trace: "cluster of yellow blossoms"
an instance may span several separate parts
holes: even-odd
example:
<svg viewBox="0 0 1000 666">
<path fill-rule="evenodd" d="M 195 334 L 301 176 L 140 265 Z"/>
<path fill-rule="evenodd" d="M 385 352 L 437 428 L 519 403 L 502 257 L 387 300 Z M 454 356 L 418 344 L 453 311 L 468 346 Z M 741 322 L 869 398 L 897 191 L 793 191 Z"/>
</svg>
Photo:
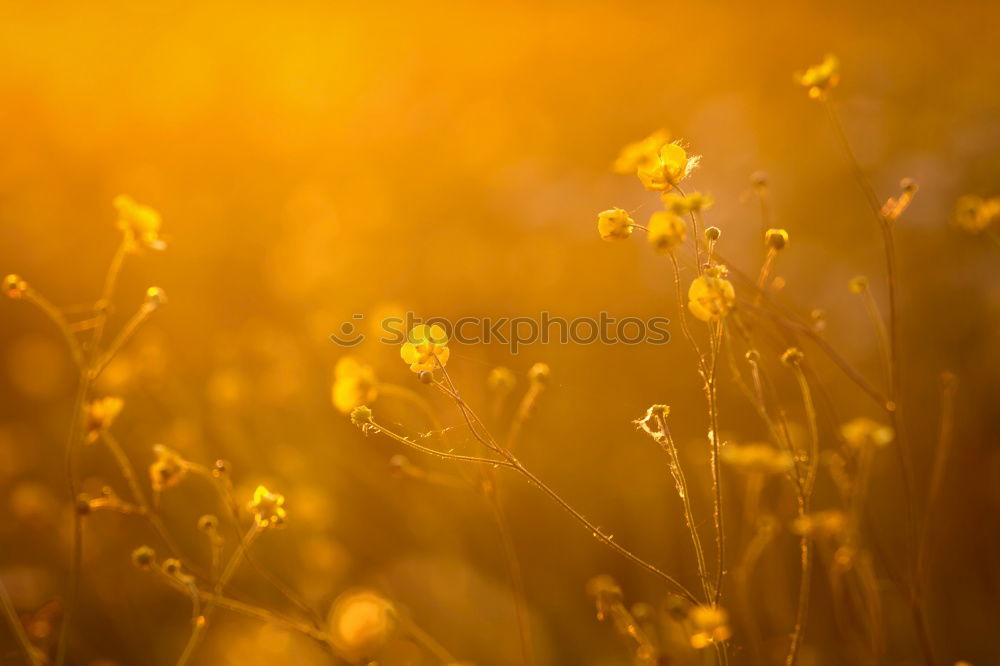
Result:
<svg viewBox="0 0 1000 666">
<path fill-rule="evenodd" d="M 664 209 L 653 213 L 645 227 L 648 242 L 656 254 L 669 255 L 686 241 L 688 228 L 684 217 L 699 214 L 714 204 L 711 196 L 698 192 L 683 194 L 674 191 L 700 162 L 700 156 L 690 156 L 679 142 L 670 142 L 668 132 L 660 130 L 646 138 L 625 146 L 613 166 L 614 171 L 621 173 L 635 173 L 647 191 L 659 191 Z M 735 304 L 734 286 L 726 279 L 723 267 L 716 266 L 709 268 L 691 283 L 688 294 L 690 311 L 699 319 L 706 322 L 714 322 L 725 316 Z M 641 228 L 623 208 L 612 208 L 598 214 L 598 231 L 602 239 L 609 241 L 628 239 L 636 227 Z M 717 228 L 706 229 L 706 239 L 710 248 L 720 235 Z"/>
<path fill-rule="evenodd" d="M 331 393 L 332 402 L 337 410 L 344 414 L 348 414 L 357 407 L 371 403 L 378 397 L 378 386 L 374 370 L 371 366 L 352 356 L 345 356 L 338 361 L 334 370 L 334 380 Z"/>
</svg>

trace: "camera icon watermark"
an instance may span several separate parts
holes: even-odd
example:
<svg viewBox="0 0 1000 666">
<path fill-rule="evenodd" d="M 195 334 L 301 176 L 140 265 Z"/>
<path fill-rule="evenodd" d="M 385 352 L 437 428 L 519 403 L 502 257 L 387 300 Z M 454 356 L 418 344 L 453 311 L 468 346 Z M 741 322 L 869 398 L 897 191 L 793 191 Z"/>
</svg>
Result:
<svg viewBox="0 0 1000 666">
<path fill-rule="evenodd" d="M 569 319 L 543 311 L 538 316 L 498 317 L 463 317 L 453 320 L 441 317 L 420 318 L 410 311 L 401 316 L 385 317 L 377 322 L 378 343 L 400 345 L 406 342 L 409 331 L 421 324 L 441 327 L 447 340 L 465 345 L 486 344 L 503 344 L 515 355 L 526 345 L 537 344 L 614 345 L 667 344 L 671 338 L 669 329 L 670 319 L 663 317 L 652 317 L 647 319 L 631 316 L 618 319 L 603 311 L 595 317 L 577 317 Z M 362 327 L 366 315 L 354 313 L 350 319 L 341 324 L 338 331 L 330 335 L 330 340 L 340 346 L 353 348 L 368 338 Z"/>
</svg>

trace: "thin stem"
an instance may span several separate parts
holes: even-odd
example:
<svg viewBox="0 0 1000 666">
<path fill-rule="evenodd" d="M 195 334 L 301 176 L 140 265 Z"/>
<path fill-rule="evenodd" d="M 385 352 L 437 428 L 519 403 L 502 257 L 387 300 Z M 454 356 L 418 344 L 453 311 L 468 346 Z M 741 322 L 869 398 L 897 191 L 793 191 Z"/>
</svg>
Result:
<svg viewBox="0 0 1000 666">
<path fill-rule="evenodd" d="M 711 463 L 714 504 L 714 517 L 717 545 L 717 578 L 715 586 L 714 604 L 718 605 L 721 597 L 722 585 L 725 569 L 725 542 L 720 463 L 720 448 L 716 381 L 718 358 L 721 349 L 722 327 L 721 321 L 715 329 L 709 323 L 710 341 L 712 350 L 710 372 L 706 379 L 706 390 L 708 397 L 711 434 Z"/>
<path fill-rule="evenodd" d="M 385 435 L 400 443 L 427 454 L 447 460 L 455 460 L 465 462 L 470 462 L 505 467 L 513 467 L 512 463 L 502 460 L 498 460 L 473 456 L 460 455 L 441 451 L 420 445 L 404 436 L 398 434 L 372 420 L 367 424 L 375 431 Z"/>
<path fill-rule="evenodd" d="M 878 348 L 886 381 L 891 396 L 894 392 L 892 372 L 892 361 L 889 337 L 882 315 L 869 289 L 866 285 L 861 291 L 860 295 L 877 336 Z"/>
<path fill-rule="evenodd" d="M 799 515 L 803 517 L 808 514 L 818 468 L 819 446 L 818 426 L 816 412 L 808 382 L 798 361 L 791 364 L 801 392 L 810 435 L 810 445 L 803 488 L 799 501 Z M 803 534 L 800 540 L 801 572 L 799 596 L 794 629 L 785 666 L 793 666 L 796 662 L 805 630 L 809 603 L 813 546 L 808 534 Z"/>
<path fill-rule="evenodd" d="M 84 362 L 83 352 L 77 339 L 73 334 L 72 329 L 61 312 L 36 290 L 29 286 L 24 292 L 23 299 L 37 306 L 53 323 L 64 339 L 78 369 L 82 369 Z"/>
<path fill-rule="evenodd" d="M 662 437 L 657 438 L 661 446 L 671 459 L 671 469 L 685 513 L 685 518 L 694 548 L 699 575 L 705 596 L 706 603 L 710 603 L 712 598 L 712 590 L 701 540 L 697 530 L 685 475 L 682 468 L 677 447 L 664 417 L 661 413 L 657 418 L 658 424 Z"/>
<path fill-rule="evenodd" d="M 391 609 L 393 615 L 396 619 L 402 629 L 406 633 L 442 663 L 446 665 L 456 663 L 455 657 L 439 642 L 428 633 L 407 617 Z"/>
<path fill-rule="evenodd" d="M 260 533 L 262 528 L 255 522 L 235 550 L 214 587 L 214 597 L 223 597 L 224 587 L 236 572 L 241 561 L 253 542 Z M 204 609 L 194 620 L 194 627 L 185 648 L 177 662 L 177 666 L 183 666 L 189 662 L 203 635 L 216 604 L 213 600 L 209 600 Z"/>
<path fill-rule="evenodd" d="M 7 590 L 2 581 L 0 581 L 0 606 L 15 636 L 19 647 L 23 653 L 26 662 L 32 666 L 41 666 L 41 662 L 38 657 L 35 650 L 28 637 Z"/>
<path fill-rule="evenodd" d="M 128 321 L 99 360 L 94 365 L 90 372 L 92 380 L 96 380 L 111 362 L 122 348 L 149 317 L 155 308 L 144 304 L 139 309 Z"/>
</svg>

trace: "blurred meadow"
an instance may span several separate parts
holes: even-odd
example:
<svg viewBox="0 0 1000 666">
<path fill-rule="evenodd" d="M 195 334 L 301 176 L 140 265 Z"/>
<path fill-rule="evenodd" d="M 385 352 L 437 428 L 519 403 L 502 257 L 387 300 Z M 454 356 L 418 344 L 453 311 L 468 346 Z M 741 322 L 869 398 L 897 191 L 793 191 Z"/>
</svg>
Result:
<svg viewBox="0 0 1000 666">
<path fill-rule="evenodd" d="M 261 484 L 285 497 L 286 526 L 261 531 L 223 591 L 268 616 L 213 608 L 190 664 L 637 664 L 786 664 L 799 596 L 800 549 L 793 484 L 781 473 L 761 478 L 756 501 L 749 476 L 724 463 L 720 479 L 729 548 L 721 606 L 728 610 L 727 633 L 699 651 L 688 642 L 670 584 L 615 553 L 513 469 L 489 470 L 422 455 L 367 427 L 367 436 L 330 402 L 335 365 L 348 354 L 371 366 L 382 390 L 370 405 L 379 425 L 415 437 L 435 427 L 410 391 L 426 399 L 448 435 L 420 438 L 425 445 L 482 456 L 455 400 L 418 380 L 394 347 L 375 341 L 376 321 L 408 310 L 422 317 L 667 316 L 672 337 L 669 345 L 531 344 L 514 355 L 503 344 L 450 345 L 449 376 L 498 437 L 506 437 L 538 362 L 551 371 L 517 437 L 516 458 L 597 527 L 701 596 L 696 558 L 664 450 L 633 424 L 654 404 L 666 404 L 710 570 L 715 566 L 709 424 L 697 357 L 682 335 L 672 267 L 637 231 L 629 241 L 605 244 L 596 231 L 597 212 L 620 206 L 642 225 L 662 204 L 633 177 L 611 172 L 621 147 L 664 127 L 703 161 L 684 184 L 715 198 L 704 221 L 721 229 L 718 254 L 755 278 L 765 257 L 762 228 L 782 227 L 790 239 L 776 260 L 768 298 L 818 325 L 815 333 L 873 385 L 884 387 L 878 337 L 850 279 L 863 274 L 883 315 L 889 306 L 881 234 L 823 109 L 831 105 L 880 201 L 900 195 L 900 179 L 912 178 L 920 189 L 895 226 L 900 419 L 911 459 L 916 536 L 908 526 L 897 441 L 870 451 L 870 484 L 854 547 L 873 572 L 859 596 L 832 573 L 845 551 L 816 535 L 808 614 L 798 664 L 1000 664 L 996 635 L 1000 620 L 1000 350 L 1000 251 L 995 228 L 972 234 L 952 223 L 960 196 L 1000 197 L 1000 4 L 984 0 L 947 3 L 547 3 L 3 2 L 0 18 L 0 274 L 16 274 L 75 321 L 91 318 L 121 234 L 112 202 L 121 193 L 160 212 L 166 249 L 126 255 L 107 315 L 107 343 L 148 303 L 153 284 L 168 295 L 92 384 L 90 397 L 119 396 L 125 405 L 109 429 L 125 454 L 196 586 L 211 593 L 213 546 L 198 518 L 214 513 L 227 561 L 252 517 L 245 507 Z M 80 376 L 57 326 L 23 298 L 0 301 L 0 576 L 39 664 L 166 665 L 178 663 L 192 632 L 192 599 L 161 565 L 172 549 L 148 516 L 92 508 L 77 523 L 64 460 Z M 859 416 L 888 424 L 887 414 L 807 336 L 799 341 L 819 410 L 821 453 L 813 510 L 843 510 L 836 472 L 843 424 Z M 773 439 L 722 359 L 718 376 L 719 439 L 731 446 Z M 128 500 L 129 486 L 109 448 L 73 435 L 75 490 L 97 499 L 106 487 Z M 809 431 L 795 374 L 778 360 L 790 342 L 760 325 L 760 350 L 796 441 Z M 197 472 L 156 494 L 148 477 L 158 443 L 205 470 L 225 459 L 224 481 Z M 828 102 L 813 100 L 793 76 L 829 54 L 840 56 L 840 79 Z M 774 526 L 740 599 L 739 565 L 759 528 L 754 502 Z M 625 616 L 596 607 L 587 583 L 600 573 L 613 577 L 624 593 Z M 494 510 L 504 514 L 524 588 L 521 623 Z M 9 620 L 0 624 L 0 664 L 28 663 Z M 61 647 L 74 543 L 83 544 L 72 621 Z M 329 338 L 360 313 L 369 339 L 348 350 Z M 499 399 L 487 378 L 502 365 L 518 380 L 508 397 Z M 926 640 L 915 629 L 912 581 L 920 577 Z M 156 550 L 154 572 L 133 565 L 133 550 L 146 544 Z M 280 621 L 307 622 L 317 614 L 326 643 Z M 763 227 L 754 173 L 765 173 L 769 221 Z M 229 479 L 237 521 L 213 487 Z M 685 292 L 698 271 L 690 253 L 680 269 Z M 499 491 L 492 505 L 476 487 L 493 479 Z M 732 352 L 749 378 L 742 342 Z M 361 594 L 353 617 L 337 612 Z M 635 634 L 658 643 L 652 657 Z"/>
</svg>

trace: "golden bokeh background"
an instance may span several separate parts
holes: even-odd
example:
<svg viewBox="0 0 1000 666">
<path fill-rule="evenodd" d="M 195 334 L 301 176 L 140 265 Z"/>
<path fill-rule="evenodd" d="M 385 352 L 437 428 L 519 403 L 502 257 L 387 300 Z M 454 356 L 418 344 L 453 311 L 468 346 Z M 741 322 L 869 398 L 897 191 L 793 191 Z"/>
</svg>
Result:
<svg viewBox="0 0 1000 666">
<path fill-rule="evenodd" d="M 324 615 L 343 591 L 377 589 L 456 656 L 475 664 L 515 664 L 521 659 L 503 556 L 489 510 L 474 491 L 396 478 L 386 463 L 400 448 L 382 436 L 365 437 L 329 404 L 333 366 L 347 351 L 328 340 L 344 321 L 409 310 L 427 316 L 677 316 L 670 266 L 640 239 L 606 245 L 595 232 L 596 212 L 620 205 L 641 222 L 658 207 L 657 199 L 609 168 L 621 146 L 664 126 L 704 158 L 691 183 L 717 200 L 705 218 L 723 230 L 719 252 L 755 275 L 763 254 L 751 173 L 767 172 L 773 221 L 792 237 L 776 268 L 787 284 L 777 298 L 799 312 L 826 311 L 825 338 L 873 382 L 879 377 L 879 354 L 863 306 L 846 288 L 850 277 L 869 274 L 876 299 L 886 302 L 880 235 L 825 117 L 791 75 L 831 52 L 841 57 L 842 81 L 833 98 L 859 159 L 881 196 L 894 195 L 903 176 L 917 180 L 921 190 L 898 226 L 904 404 L 920 499 L 930 479 L 941 409 L 939 373 L 949 370 L 959 378 L 955 433 L 939 500 L 931 509 L 931 579 L 924 594 L 937 663 L 997 664 L 1000 455 L 996 401 L 1000 310 L 999 247 L 949 224 L 959 195 L 1000 195 L 1000 60 L 995 53 L 1000 15 L 997 3 L 434 3 L 4 2 L 0 46 L 0 273 L 18 273 L 57 305 L 92 306 L 119 237 L 111 199 L 124 192 L 160 211 L 168 249 L 126 259 L 109 325 L 117 331 L 155 283 L 170 297 L 101 379 L 96 391 L 126 400 L 114 431 L 142 476 L 159 442 L 204 465 L 226 458 L 239 498 L 262 482 L 287 496 L 288 529 L 266 533 L 253 547 L 258 562 Z M 498 364 L 513 368 L 524 392 L 528 367 L 546 361 L 553 376 L 517 446 L 522 461 L 617 540 L 694 587 L 697 579 L 681 509 L 661 450 L 630 423 L 655 401 L 668 403 L 707 545 L 712 545 L 705 405 L 692 353 L 674 325 L 668 346 L 531 345 L 514 356 L 502 345 L 453 346 L 448 368 L 470 403 L 488 411 L 487 373 Z M 29 628 L 52 618 L 36 643 L 53 654 L 66 587 L 72 523 L 62 459 L 77 378 L 58 333 L 36 309 L 5 299 L 0 310 L 0 577 Z M 501 492 L 524 575 L 537 664 L 627 664 L 630 653 L 585 595 L 586 580 L 605 572 L 619 580 L 629 602 L 662 603 L 668 588 L 601 545 L 520 477 L 501 474 Z M 138 517 L 100 512 L 84 521 L 83 580 L 68 664 L 174 664 L 190 631 L 190 600 L 129 563 L 131 549 L 159 538 Z M 195 664 L 327 664 L 330 656 L 305 637 L 237 615 L 218 614 Z M 755 574 L 751 600 L 764 640 L 765 663 L 782 663 L 794 614 L 798 575 L 798 540 L 783 527 Z M 840 624 L 821 555 L 801 664 L 863 663 L 855 630 Z M 868 528 L 890 562 L 906 556 L 897 458 L 881 450 L 875 459 Z M 193 478 L 163 494 L 162 518 L 190 558 L 206 566 L 210 550 L 195 524 L 202 513 L 222 511 L 208 483 Z M 879 568 L 886 647 L 877 664 L 920 664 L 905 596 Z M 464 426 L 456 406 L 418 383 L 392 348 L 370 339 L 354 350 L 385 380 L 426 394 L 454 434 Z M 814 348 L 804 347 L 836 412 L 823 413 L 827 429 L 853 416 L 885 416 Z M 722 439 L 742 443 L 768 436 L 724 370 L 720 390 Z M 108 453 L 95 445 L 79 451 L 83 489 L 127 491 Z M 230 586 L 238 598 L 294 617 L 298 611 L 268 582 L 245 567 Z M 411 433 L 427 428 L 422 413 L 384 394 L 372 406 L 385 422 Z M 399 639 L 380 657 L 385 664 L 437 663 L 433 655 Z M 789 487 L 774 479 L 764 494 L 785 525 L 795 513 Z M 730 663 L 754 663 L 745 639 L 746 620 L 734 610 Z M 743 505 L 744 479 L 727 468 L 725 506 L 736 516 Z M 20 663 L 16 644 L 6 624 L 0 634 L 0 662 Z M 801 425 L 794 380 L 786 373 L 778 385 Z M 814 505 L 832 508 L 837 493 L 823 476 Z M 415 465 L 457 475 L 454 464 L 408 455 Z M 515 407 L 510 401 L 495 422 L 502 432 Z M 778 348 L 760 350 L 779 374 Z"/>
</svg>

